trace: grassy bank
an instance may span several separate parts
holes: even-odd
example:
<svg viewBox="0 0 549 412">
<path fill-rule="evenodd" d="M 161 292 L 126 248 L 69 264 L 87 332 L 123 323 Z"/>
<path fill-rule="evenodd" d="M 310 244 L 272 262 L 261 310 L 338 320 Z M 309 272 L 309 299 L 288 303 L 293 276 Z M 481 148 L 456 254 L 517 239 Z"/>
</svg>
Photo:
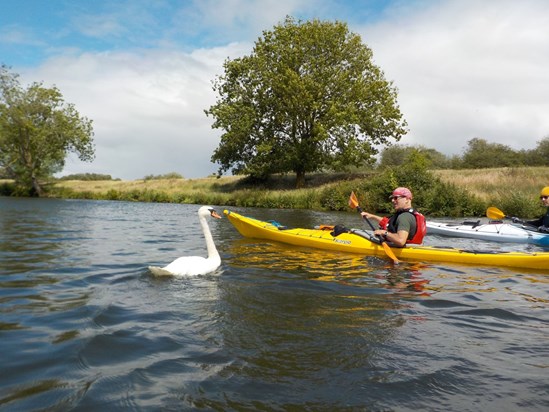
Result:
<svg viewBox="0 0 549 412">
<path fill-rule="evenodd" d="M 387 197 L 392 187 L 409 186 L 414 192 L 414 205 L 429 216 L 474 217 L 484 216 L 488 206 L 497 206 L 507 215 L 528 218 L 537 216 L 544 211 L 538 200 L 540 188 L 549 185 L 549 167 L 427 171 L 412 165 L 406 168 L 391 169 L 354 174 L 316 174 L 308 177 L 306 189 L 293 189 L 294 181 L 293 176 L 280 176 L 261 184 L 253 183 L 242 177 L 226 177 L 218 178 L 117 181 L 58 181 L 49 188 L 51 197 L 97 199 L 220 205 L 250 207 L 281 208 L 303 208 L 319 210 L 349 210 L 348 199 L 351 190 L 357 192 L 362 206 L 368 210 L 387 213 L 392 209 Z"/>
<path fill-rule="evenodd" d="M 507 216 L 520 216 L 526 218 L 537 217 L 545 211 L 539 200 L 540 189 L 549 185 L 549 167 L 520 167 L 515 168 L 474 169 L 460 170 L 442 170 L 433 172 L 436 176 L 446 183 L 456 185 L 475 196 L 489 206 L 495 206 L 501 209 Z"/>
<path fill-rule="evenodd" d="M 242 177 L 229 176 L 220 178 L 212 177 L 193 179 L 166 179 L 123 181 L 64 181 L 55 183 L 51 188 L 50 193 L 53 197 L 118 200 L 221 205 L 251 207 L 295 208 L 323 209 L 317 202 L 317 191 L 325 186 L 326 179 L 321 183 L 314 181 L 311 186 L 304 189 L 292 189 L 293 181 L 286 177 L 281 177 L 261 185 L 255 184 Z"/>
<path fill-rule="evenodd" d="M 525 195 L 532 201 L 538 198 L 541 188 L 549 185 L 549 167 L 522 167 L 518 168 L 473 169 L 457 170 L 442 170 L 434 171 L 434 174 L 445 182 L 454 184 L 459 186 L 474 194 L 482 199 L 488 200 L 500 197 L 506 197 L 512 194 L 518 194 Z"/>
</svg>

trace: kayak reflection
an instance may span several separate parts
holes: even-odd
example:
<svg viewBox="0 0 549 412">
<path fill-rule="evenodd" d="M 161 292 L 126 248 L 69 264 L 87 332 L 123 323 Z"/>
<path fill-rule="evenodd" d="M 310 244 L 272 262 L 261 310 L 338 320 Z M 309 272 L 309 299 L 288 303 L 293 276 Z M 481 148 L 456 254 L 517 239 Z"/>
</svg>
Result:
<svg viewBox="0 0 549 412">
<path fill-rule="evenodd" d="M 386 259 L 377 257 L 334 252 L 309 248 L 294 247 L 290 245 L 245 238 L 232 242 L 228 251 L 233 257 L 230 261 L 232 267 L 265 269 L 271 272 L 290 273 L 301 276 L 305 275 L 309 279 L 326 282 L 335 282 L 348 285 L 363 287 L 376 287 L 393 288 L 415 292 L 426 292 L 426 287 L 429 281 L 421 277 L 421 269 L 428 267 L 426 264 L 405 262 L 397 267 Z"/>
</svg>

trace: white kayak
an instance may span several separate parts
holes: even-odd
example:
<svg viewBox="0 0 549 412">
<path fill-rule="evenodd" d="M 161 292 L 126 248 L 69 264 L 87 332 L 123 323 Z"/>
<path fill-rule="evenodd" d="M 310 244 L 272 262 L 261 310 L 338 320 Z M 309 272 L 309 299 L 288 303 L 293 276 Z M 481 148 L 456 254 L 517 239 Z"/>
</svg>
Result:
<svg viewBox="0 0 549 412">
<path fill-rule="evenodd" d="M 545 246 L 549 246 L 549 234 L 537 232 L 536 228 L 527 225 L 502 223 L 501 221 L 493 221 L 486 223 L 482 223 L 479 221 L 474 222 L 448 223 L 427 221 L 427 234 L 477 239 L 481 240 L 502 242 L 527 243 Z"/>
</svg>

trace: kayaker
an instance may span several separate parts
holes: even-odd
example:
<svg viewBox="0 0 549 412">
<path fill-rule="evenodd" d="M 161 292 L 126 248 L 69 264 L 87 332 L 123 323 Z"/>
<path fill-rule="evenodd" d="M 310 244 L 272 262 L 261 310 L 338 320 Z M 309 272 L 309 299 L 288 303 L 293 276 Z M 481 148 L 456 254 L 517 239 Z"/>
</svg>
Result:
<svg viewBox="0 0 549 412">
<path fill-rule="evenodd" d="M 542 203 L 547 209 L 545 214 L 539 218 L 534 220 L 526 221 L 527 224 L 538 227 L 538 231 L 544 233 L 549 233 L 549 186 L 542 188 L 540 195 L 540 199 Z M 514 222 L 516 218 L 512 218 Z"/>
<path fill-rule="evenodd" d="M 412 208 L 412 193 L 408 188 L 402 187 L 398 187 L 392 193 L 390 199 L 396 212 L 391 217 L 382 217 L 363 211 L 361 214 L 364 218 L 376 220 L 379 224 L 379 229 L 375 230 L 374 234 L 383 238 L 396 246 L 403 247 L 408 243 L 421 244 L 426 233 L 426 224 L 424 216 Z"/>
</svg>

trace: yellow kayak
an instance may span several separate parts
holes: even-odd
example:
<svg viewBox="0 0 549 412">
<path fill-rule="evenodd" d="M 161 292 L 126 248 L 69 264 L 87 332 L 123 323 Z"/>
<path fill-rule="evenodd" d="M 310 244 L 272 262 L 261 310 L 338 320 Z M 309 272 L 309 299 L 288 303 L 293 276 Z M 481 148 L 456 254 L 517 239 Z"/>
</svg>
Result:
<svg viewBox="0 0 549 412">
<path fill-rule="evenodd" d="M 267 222 L 244 216 L 224 209 L 224 213 L 241 235 L 245 237 L 270 240 L 292 245 L 383 257 L 387 256 L 384 248 L 373 239 L 366 232 L 354 229 L 349 233 L 343 233 L 333 236 L 331 230 L 296 228 L 285 228 L 274 222 Z M 543 269 L 549 271 L 549 252 L 515 252 L 480 250 L 469 250 L 453 248 L 411 245 L 404 248 L 391 248 L 395 256 L 400 260 L 443 262 L 478 265 L 501 266 L 534 269 Z"/>
</svg>

